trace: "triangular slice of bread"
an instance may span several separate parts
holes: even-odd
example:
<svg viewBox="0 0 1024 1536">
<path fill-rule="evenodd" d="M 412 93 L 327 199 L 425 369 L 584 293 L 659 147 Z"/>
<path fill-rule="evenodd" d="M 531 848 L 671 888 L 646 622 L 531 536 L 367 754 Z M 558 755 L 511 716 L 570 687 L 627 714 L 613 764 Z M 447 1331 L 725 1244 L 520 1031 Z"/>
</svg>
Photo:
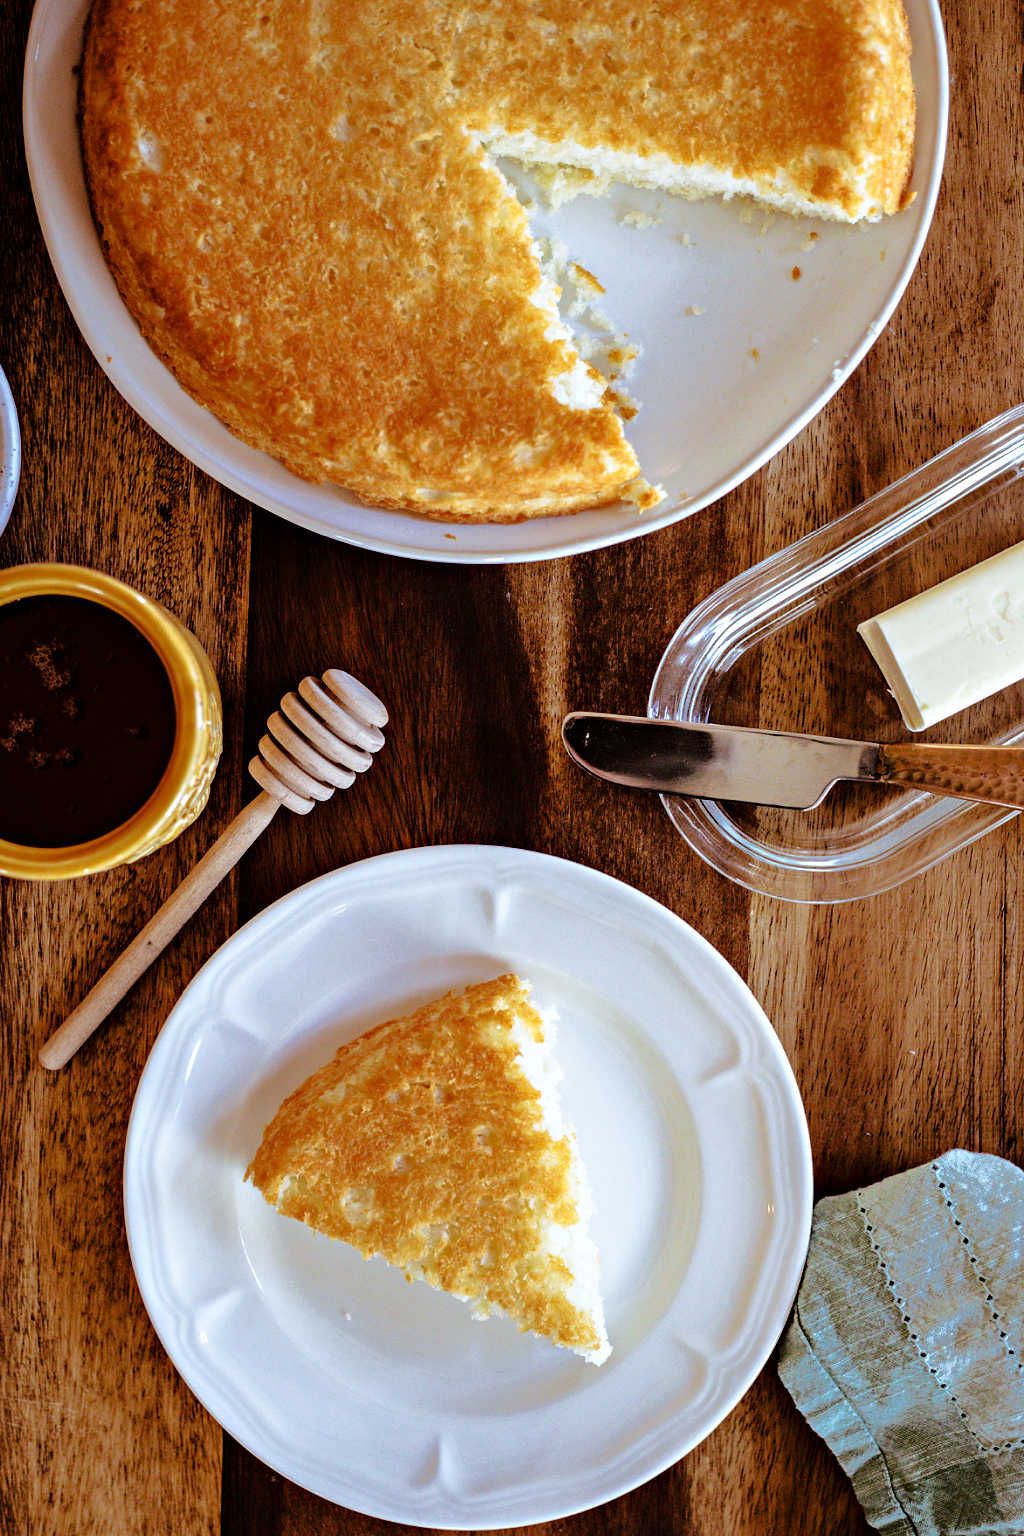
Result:
<svg viewBox="0 0 1024 1536">
<path fill-rule="evenodd" d="M 520 1326 L 599 1364 L 610 1354 L 598 1283 L 598 1258 L 587 1228 L 591 1199 L 573 1133 L 562 1121 L 557 1092 L 559 1072 L 551 1050 L 553 1025 L 529 1003 L 530 985 L 514 975 L 504 975 L 429 1003 L 407 1017 L 386 1022 L 350 1042 L 285 1100 L 267 1129 L 246 1174 L 277 1210 L 356 1247 L 366 1258 L 376 1256 L 473 1304 L 476 1316 L 505 1313 Z"/>
</svg>

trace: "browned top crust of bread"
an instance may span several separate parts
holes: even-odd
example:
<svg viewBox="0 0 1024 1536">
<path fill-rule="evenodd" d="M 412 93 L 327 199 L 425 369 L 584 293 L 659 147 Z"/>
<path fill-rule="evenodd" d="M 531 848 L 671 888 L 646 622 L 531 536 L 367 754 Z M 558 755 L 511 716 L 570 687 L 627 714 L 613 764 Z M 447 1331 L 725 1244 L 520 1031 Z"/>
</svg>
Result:
<svg viewBox="0 0 1024 1536">
<path fill-rule="evenodd" d="M 80 78 L 85 174 L 102 243 L 122 295 L 147 340 L 187 390 L 248 443 L 272 453 L 303 478 L 341 484 L 371 502 L 458 520 L 513 520 L 614 501 L 639 473 L 612 402 L 538 304 L 539 272 L 524 212 L 480 147 L 494 128 L 694 166 L 748 180 L 769 201 L 794 194 L 834 218 L 898 209 L 909 174 L 914 126 L 908 34 L 900 0 L 683 0 L 629 9 L 605 0 L 184 0 L 94 0 Z M 555 398 L 575 366 L 596 392 L 592 409 Z"/>
<path fill-rule="evenodd" d="M 572 1149 L 568 1137 L 554 1139 L 544 1127 L 539 1093 L 519 1067 L 511 1026 L 518 1021 L 540 1042 L 544 1023 L 528 1001 L 528 986 L 514 975 L 505 975 L 426 1005 L 407 1017 L 384 1023 L 339 1048 L 334 1057 L 286 1099 L 266 1130 L 246 1175 L 279 1211 L 358 1248 L 366 1258 L 377 1255 L 442 1289 L 504 1311 L 521 1326 L 566 1347 L 587 1352 L 602 1344 L 593 1320 L 570 1300 L 566 1288 L 572 1277 L 566 1261 L 548 1252 L 544 1224 L 574 1225 L 578 1218 L 571 1175 Z"/>
</svg>

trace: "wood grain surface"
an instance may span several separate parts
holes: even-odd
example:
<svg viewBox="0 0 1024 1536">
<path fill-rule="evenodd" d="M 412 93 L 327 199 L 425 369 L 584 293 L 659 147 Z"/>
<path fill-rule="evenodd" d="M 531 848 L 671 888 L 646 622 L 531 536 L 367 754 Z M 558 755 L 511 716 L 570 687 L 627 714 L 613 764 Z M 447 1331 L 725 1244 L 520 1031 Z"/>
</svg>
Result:
<svg viewBox="0 0 1024 1536">
<path fill-rule="evenodd" d="M 628 545 L 552 564 L 470 570 L 404 563 L 318 539 L 248 505 L 194 469 L 123 404 L 85 347 L 55 281 L 34 215 L 20 135 L 20 91 L 30 0 L 0 6 L 0 174 L 3 196 L 0 356 L 21 410 L 25 468 L 14 516 L 0 543 L 0 565 L 57 557 L 98 566 L 167 603 L 208 649 L 224 693 L 227 747 L 208 810 L 177 842 L 132 868 L 52 886 L 0 881 L 0 1531 L 25 1536 L 372 1536 L 400 1528 L 334 1507 L 283 1480 L 226 1438 L 182 1383 L 153 1333 L 132 1278 L 121 1209 L 122 1152 L 132 1096 L 155 1033 L 188 979 L 237 925 L 301 882 L 353 859 L 411 845 L 465 841 L 520 845 L 588 863 L 649 892 L 703 932 L 744 976 L 774 1022 L 805 1096 L 819 1193 L 840 1191 L 926 1160 L 954 1145 L 1024 1158 L 1019 910 L 1022 833 L 1016 820 L 889 895 L 839 906 L 802 907 L 751 896 L 701 863 L 678 839 L 655 799 L 616 792 L 578 774 L 561 751 L 556 727 L 569 707 L 642 713 L 655 664 L 679 620 L 713 587 L 892 480 L 1024 395 L 1022 104 L 1024 41 L 1018 0 L 946 4 L 954 94 L 945 184 L 923 258 L 891 325 L 821 416 L 759 474 L 697 517 Z M 302 823 L 284 813 L 110 1019 L 103 1051 L 87 1046 L 67 1071 L 48 1076 L 34 1064 L 39 1045 L 250 795 L 243 767 L 280 695 L 303 673 L 344 665 L 387 699 L 394 716 L 385 755 L 357 794 L 340 795 Z M 854 1536 L 867 1530 L 844 1474 L 798 1415 L 770 1365 L 726 1421 L 680 1464 L 626 1498 L 546 1528 L 559 1536 Z M 749 679 L 747 721 L 779 724 L 771 674 Z M 828 668 L 808 674 L 811 701 L 829 716 Z"/>
</svg>

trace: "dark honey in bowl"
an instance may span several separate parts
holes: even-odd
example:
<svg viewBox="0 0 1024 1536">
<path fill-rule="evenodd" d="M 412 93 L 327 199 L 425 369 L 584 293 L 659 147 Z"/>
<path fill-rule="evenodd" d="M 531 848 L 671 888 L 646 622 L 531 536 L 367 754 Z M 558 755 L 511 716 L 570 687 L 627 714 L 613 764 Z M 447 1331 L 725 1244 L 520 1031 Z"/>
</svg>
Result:
<svg viewBox="0 0 1024 1536">
<path fill-rule="evenodd" d="M 147 802 L 165 773 L 175 740 L 176 712 L 169 677 L 153 646 L 129 619 L 96 601 L 67 595 L 33 595 L 0 605 L 0 840 L 42 848 L 60 848 L 88 842 L 124 824 Z"/>
</svg>

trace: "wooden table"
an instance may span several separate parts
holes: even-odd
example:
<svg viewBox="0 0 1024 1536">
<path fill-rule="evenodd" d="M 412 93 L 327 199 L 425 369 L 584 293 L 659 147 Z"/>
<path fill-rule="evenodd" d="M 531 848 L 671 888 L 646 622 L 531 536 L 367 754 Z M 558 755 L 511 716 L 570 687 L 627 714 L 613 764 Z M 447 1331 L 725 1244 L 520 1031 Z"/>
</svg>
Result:
<svg viewBox="0 0 1024 1536">
<path fill-rule="evenodd" d="M 20 144 L 20 87 L 31 0 L 10 0 L 0 16 L 3 205 L 0 357 L 21 408 L 25 455 L 22 485 L 0 564 L 56 558 L 92 564 L 163 600 L 201 637 L 222 683 L 227 747 L 207 813 L 175 844 L 134 867 L 53 887 L 0 881 L 0 1110 L 2 1117 L 0 1529 L 23 1536 L 174 1536 L 384 1532 L 386 1524 L 336 1508 L 285 1482 L 224 1436 L 176 1374 L 150 1327 L 131 1274 L 119 1196 L 131 1096 L 159 1026 L 187 980 L 241 922 L 299 883 L 346 862 L 399 847 L 458 841 L 520 845 L 592 864 L 646 891 L 702 930 L 744 976 L 774 1022 L 804 1092 L 819 1193 L 848 1189 L 959 1146 L 1022 1158 L 1024 1129 L 1020 1028 L 1022 969 L 1016 931 L 1023 833 L 1015 822 L 891 894 L 844 906 L 809 908 L 753 898 L 703 865 L 676 837 L 655 799 L 622 795 L 579 776 L 559 748 L 556 725 L 567 707 L 641 710 L 655 665 L 677 622 L 713 587 L 891 480 L 1022 397 L 1024 230 L 1021 165 L 1023 41 L 1017 0 L 948 0 L 953 114 L 944 188 L 923 259 L 891 326 L 819 418 L 757 476 L 700 516 L 627 545 L 548 565 L 466 569 L 403 563 L 321 540 L 248 505 L 194 469 L 123 404 L 85 347 L 56 284 L 37 225 Z M 274 701 L 307 670 L 341 662 L 387 697 L 395 714 L 385 757 L 357 793 L 339 797 L 300 827 L 285 813 L 70 1068 L 51 1077 L 34 1064 L 38 1046 L 249 795 L 244 767 Z M 843 1473 L 799 1417 L 770 1366 L 727 1420 L 681 1464 L 620 1501 L 549 1528 L 579 1536 L 618 1532 L 835 1536 L 867 1530 Z"/>
</svg>

